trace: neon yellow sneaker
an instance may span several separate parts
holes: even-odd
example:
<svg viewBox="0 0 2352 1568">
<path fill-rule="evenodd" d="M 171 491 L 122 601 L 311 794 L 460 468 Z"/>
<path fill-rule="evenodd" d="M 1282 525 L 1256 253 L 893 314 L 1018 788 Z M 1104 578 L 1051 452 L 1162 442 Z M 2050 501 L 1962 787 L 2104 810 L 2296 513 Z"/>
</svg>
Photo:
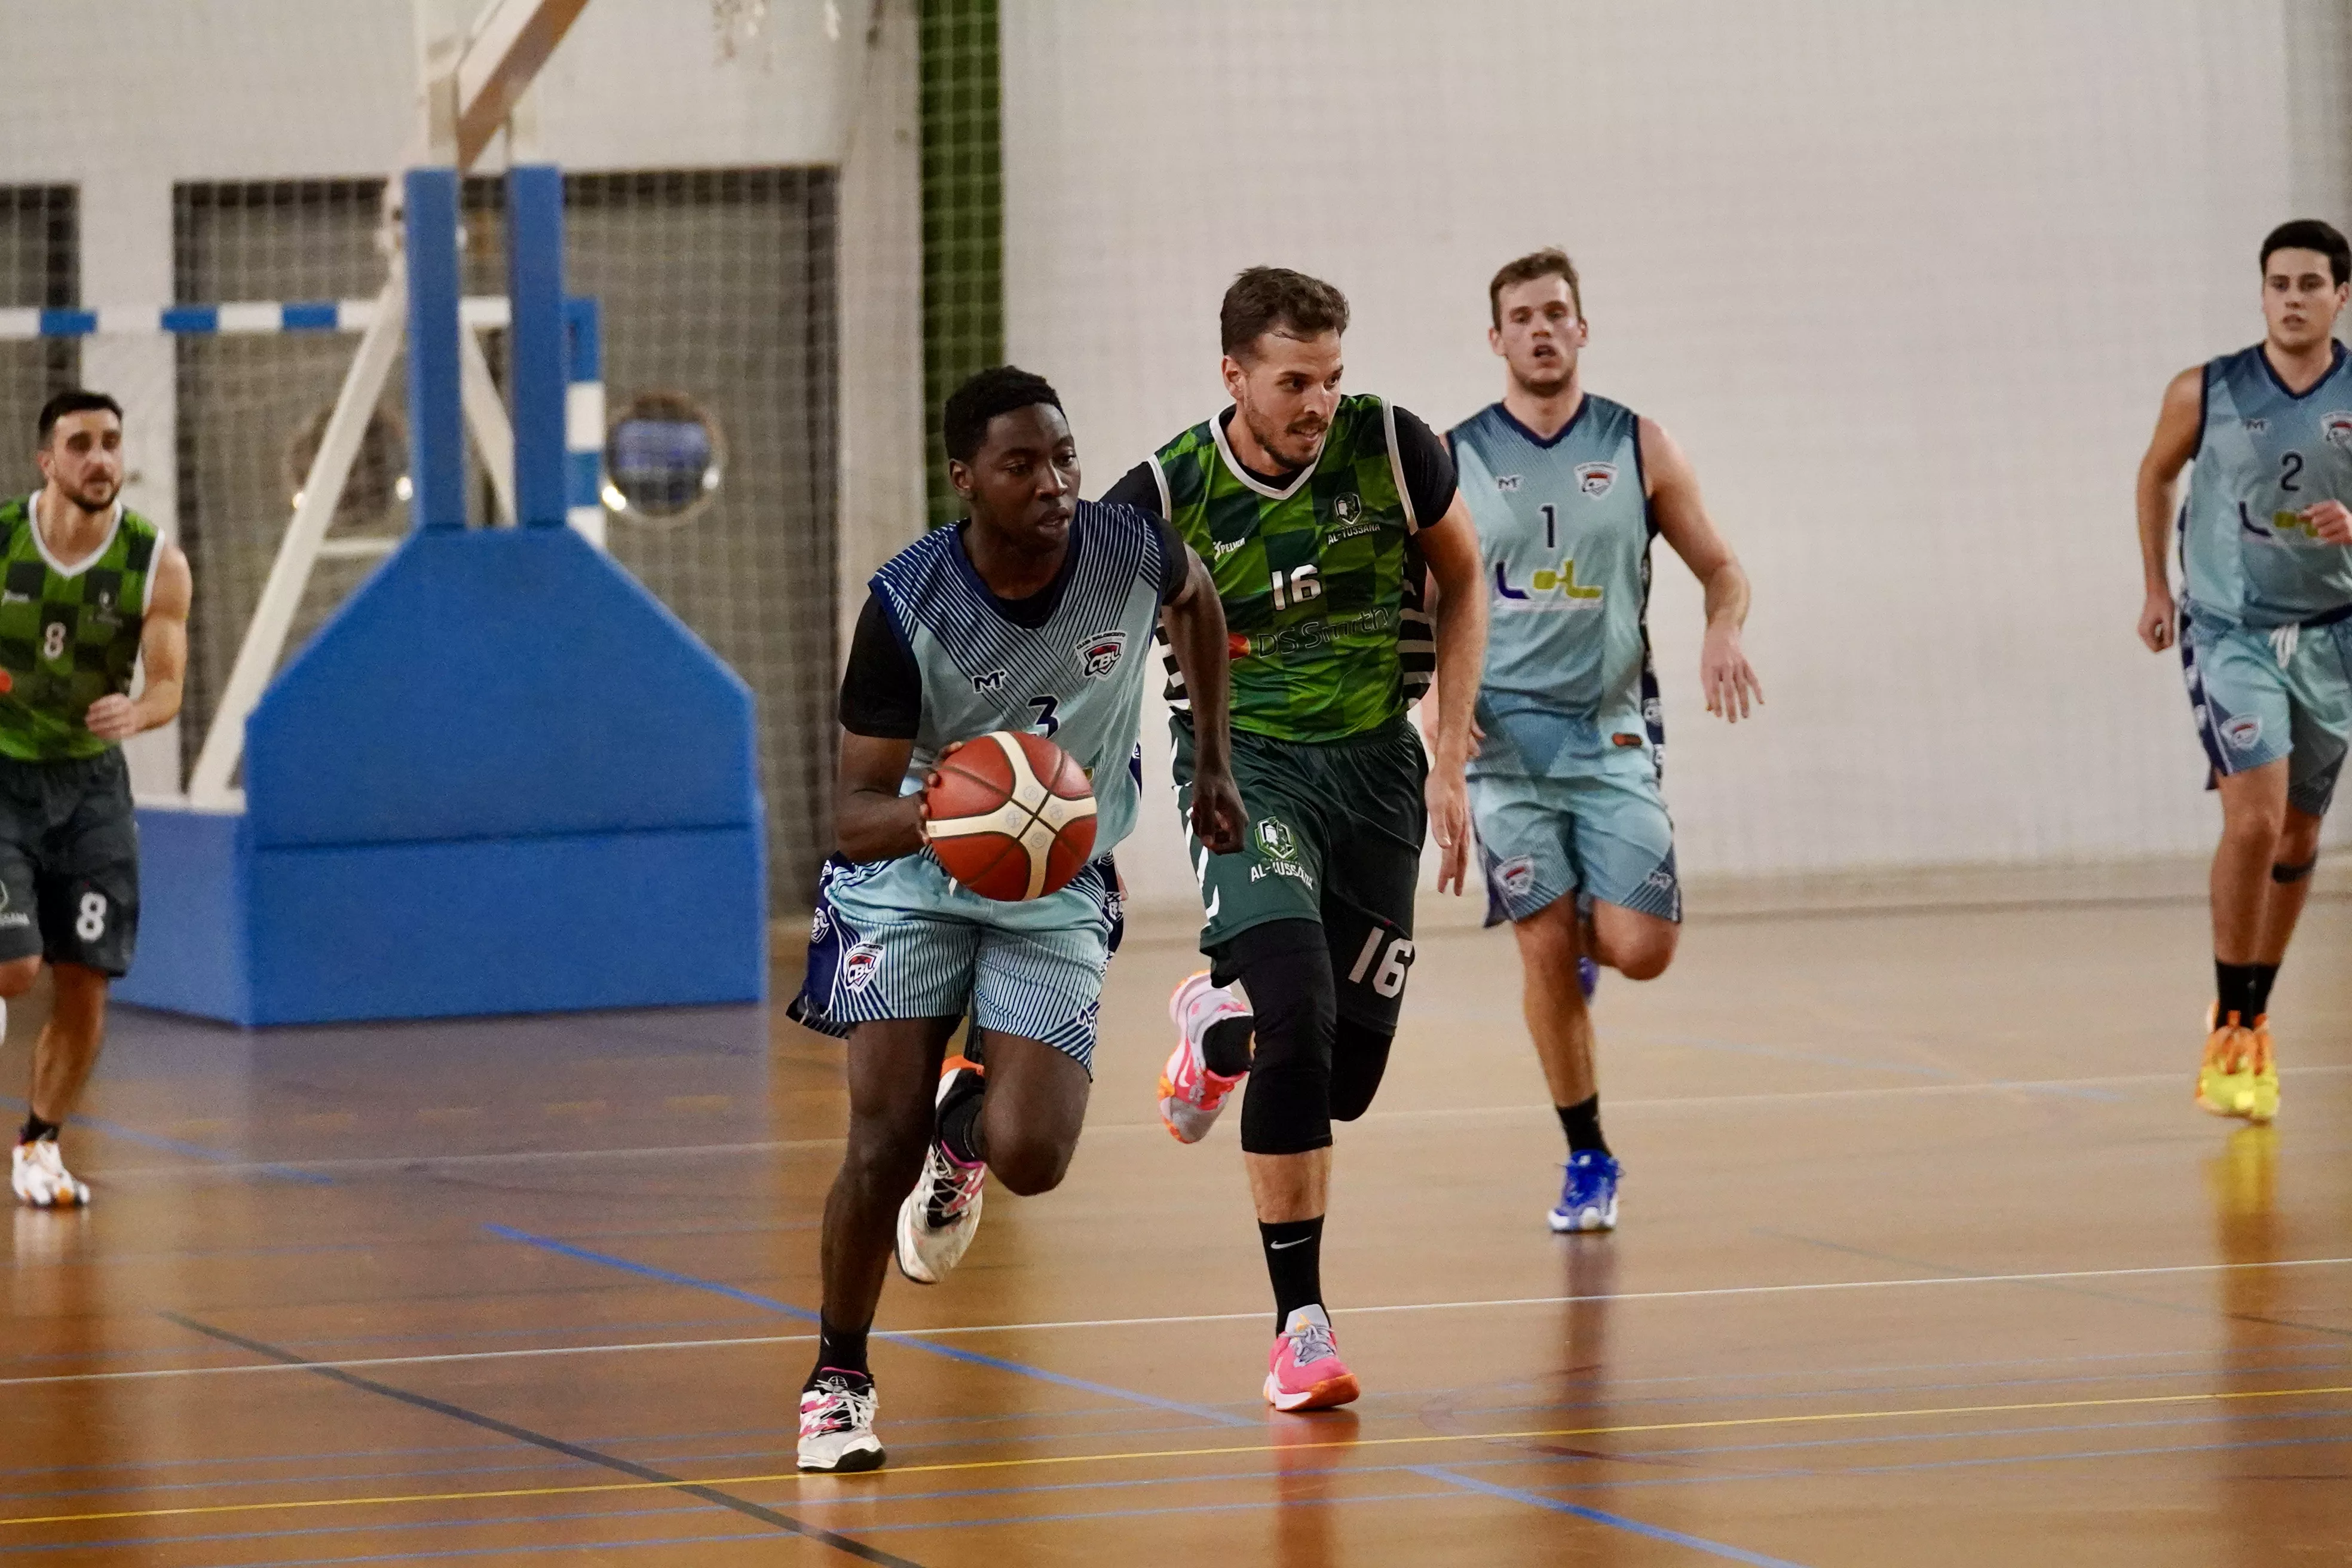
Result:
<svg viewBox="0 0 2352 1568">
<path fill-rule="evenodd" d="M 2254 1032 L 2241 1026 L 2235 1011 L 2212 1022 L 2198 1076 L 2195 1100 L 2200 1108 L 2214 1115 L 2246 1116 L 2253 1106 L 2255 1089 L 2252 1061 L 2255 1041 Z"/>
<path fill-rule="evenodd" d="M 2264 1016 L 2258 1016 L 2248 1032 L 2252 1039 L 2248 1060 L 2251 1090 L 2242 1114 L 2256 1125 L 2273 1122 L 2278 1111 L 2280 1100 L 2279 1082 L 2273 1057 L 2273 1041 Z"/>
</svg>

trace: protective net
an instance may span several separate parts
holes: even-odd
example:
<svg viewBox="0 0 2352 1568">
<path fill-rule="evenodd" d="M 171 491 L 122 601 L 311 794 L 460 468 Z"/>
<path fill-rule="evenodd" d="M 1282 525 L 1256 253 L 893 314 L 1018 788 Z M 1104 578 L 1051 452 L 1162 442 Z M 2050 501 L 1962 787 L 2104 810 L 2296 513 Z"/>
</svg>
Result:
<svg viewBox="0 0 2352 1568">
<path fill-rule="evenodd" d="M 567 181 L 569 289 L 599 300 L 609 411 L 608 548 L 751 685 L 759 701 L 773 883 L 780 900 L 805 898 L 828 833 L 835 479 L 834 174 L 826 170 L 754 169 L 571 176 Z M 179 518 L 197 583 L 183 755 L 194 763 L 357 341 L 352 333 L 280 332 L 184 338 L 178 351 Z M 175 202 L 178 297 L 188 301 L 346 300 L 373 296 L 385 274 L 378 240 L 381 181 L 181 185 Z M 404 395 L 396 370 L 382 398 L 288 643 L 289 655 L 347 596 L 407 525 Z M 470 297 L 504 292 L 500 184 L 476 179 L 465 193 L 466 288 Z M 469 494 L 478 524 L 496 516 L 491 489 L 478 468 Z M 503 378 L 503 331 L 481 335 L 494 378 Z"/>
<path fill-rule="evenodd" d="M 70 185 L 0 185 L 0 309 L 33 310 L 70 306 L 78 302 L 77 191 Z M 38 410 L 51 395 L 78 384 L 79 354 L 76 339 L 0 341 L 0 495 L 22 494 L 38 487 L 39 476 L 26 456 L 33 448 Z"/>
</svg>

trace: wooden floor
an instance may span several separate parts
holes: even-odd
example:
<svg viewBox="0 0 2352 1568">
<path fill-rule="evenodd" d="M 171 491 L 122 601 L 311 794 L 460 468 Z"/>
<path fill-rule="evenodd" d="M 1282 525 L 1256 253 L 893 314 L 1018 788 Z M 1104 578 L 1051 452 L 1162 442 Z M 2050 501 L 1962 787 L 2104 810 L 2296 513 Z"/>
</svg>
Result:
<svg viewBox="0 0 2352 1568">
<path fill-rule="evenodd" d="M 1375 1112 L 1342 1135 L 1324 1269 L 1344 1349 L 1368 1391 L 1347 1413 L 1275 1416 L 1258 1402 L 1270 1313 L 1229 1118 L 1205 1147 L 1180 1148 L 1152 1116 L 1166 990 L 1194 963 L 1181 940 L 1135 941 L 1115 964 L 1090 1128 L 1066 1187 L 1034 1201 L 993 1194 L 974 1250 L 943 1288 L 889 1287 L 875 1360 L 893 1468 L 874 1477 L 795 1477 L 793 1402 L 810 1359 L 819 1203 L 840 1152 L 839 1047 L 747 1009 L 248 1035 L 124 1011 L 71 1152 L 97 1195 L 84 1215 L 15 1213 L 0 1383 L 0 1563 L 200 1565 L 425 1562 L 1368 1564 L 2285 1565 L 2352 1561 L 2352 902 L 2315 902 L 2278 996 L 2286 1103 L 2274 1131 L 2214 1122 L 2189 1103 L 2207 979 L 2200 910 L 2179 903 L 1696 920 L 1675 973 L 1646 988 L 1604 981 L 1606 1125 L 1629 1171 L 1619 1234 L 1557 1239 L 1543 1226 L 1561 1151 L 1517 1012 L 1516 959 L 1501 933 L 1433 933 L 1421 948 L 1395 1068 Z M 18 1009 L 0 1083 L 21 1085 L 31 1016 Z"/>
</svg>

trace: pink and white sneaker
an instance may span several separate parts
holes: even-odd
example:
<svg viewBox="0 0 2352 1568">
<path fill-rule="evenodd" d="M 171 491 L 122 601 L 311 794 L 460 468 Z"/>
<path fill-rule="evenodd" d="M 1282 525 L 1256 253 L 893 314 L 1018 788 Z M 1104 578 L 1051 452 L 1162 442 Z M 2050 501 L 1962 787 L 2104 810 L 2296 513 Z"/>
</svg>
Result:
<svg viewBox="0 0 2352 1568">
<path fill-rule="evenodd" d="M 1181 1037 L 1163 1068 L 1159 1085 L 1159 1110 L 1163 1123 L 1179 1142 L 1192 1143 L 1206 1136 L 1230 1094 L 1245 1075 L 1225 1076 L 1208 1070 L 1202 1053 L 1202 1042 L 1209 1026 L 1224 1019 L 1252 1016 L 1252 1010 L 1241 985 L 1216 987 L 1206 971 L 1192 974 L 1172 993 L 1168 1010 Z"/>
<path fill-rule="evenodd" d="M 1280 1411 L 1300 1411 L 1328 1408 L 1356 1401 L 1360 1392 L 1357 1379 L 1339 1357 L 1333 1331 L 1322 1306 L 1311 1304 L 1296 1309 L 1272 1347 L 1264 1394 L 1268 1403 Z"/>
</svg>

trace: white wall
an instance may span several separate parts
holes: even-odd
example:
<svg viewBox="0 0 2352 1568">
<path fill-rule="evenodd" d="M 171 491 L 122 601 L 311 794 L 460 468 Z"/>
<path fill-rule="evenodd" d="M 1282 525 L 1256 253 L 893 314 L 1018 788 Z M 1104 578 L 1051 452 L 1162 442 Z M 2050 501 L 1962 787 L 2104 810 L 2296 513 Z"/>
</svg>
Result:
<svg viewBox="0 0 2352 1568">
<path fill-rule="evenodd" d="M 1486 279 L 1503 259 L 1551 242 L 1578 258 L 1593 329 L 1587 383 L 1662 420 L 1685 446 L 1756 584 L 1748 646 L 1771 700 L 1760 721 L 1727 731 L 1698 708 L 1696 591 L 1664 551 L 1653 620 L 1668 700 L 1671 794 L 1690 874 L 2186 852 L 2209 845 L 2214 821 L 2175 665 L 2140 649 L 2131 480 L 2168 375 L 2260 336 L 2254 248 L 2289 207 L 2287 67 L 2283 5 L 2165 0 L 1963 0 L 1890 5 L 1865 0 L 1450 1 L 1006 0 L 1003 37 L 1009 348 L 1064 392 L 1096 493 L 1160 441 L 1219 406 L 1214 314 L 1223 286 L 1241 266 L 1273 261 L 1325 275 L 1350 294 L 1349 384 L 1383 393 L 1444 427 L 1500 394 L 1484 339 Z M 1139 898 L 1182 898 L 1190 884 L 1165 806 L 1151 806 L 1127 869 Z"/>
</svg>

